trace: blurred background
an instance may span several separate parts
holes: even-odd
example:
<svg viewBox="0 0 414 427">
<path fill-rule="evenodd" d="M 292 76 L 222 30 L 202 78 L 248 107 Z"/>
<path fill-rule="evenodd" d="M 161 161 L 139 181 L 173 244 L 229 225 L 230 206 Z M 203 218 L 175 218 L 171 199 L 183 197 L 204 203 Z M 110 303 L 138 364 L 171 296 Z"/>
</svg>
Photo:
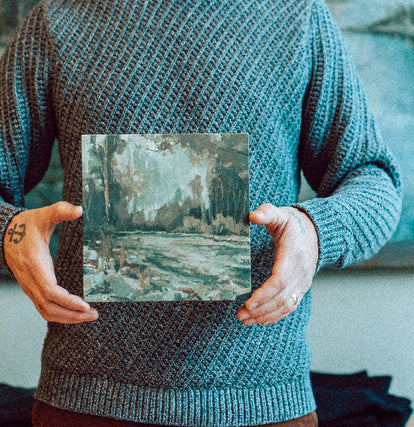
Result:
<svg viewBox="0 0 414 427">
<path fill-rule="evenodd" d="M 313 354 L 312 370 L 329 373 L 350 373 L 365 370 L 371 375 L 392 375 L 390 393 L 414 399 L 414 184 L 414 0 L 327 0 L 328 4 L 343 32 L 357 67 L 379 126 L 385 139 L 400 162 L 404 181 L 404 198 L 402 218 L 393 238 L 375 258 L 360 265 L 342 270 L 323 270 L 315 279 L 312 288 L 313 305 L 308 335 Z M 47 326 L 17 285 L 10 277 L 3 273 L 0 278 L 0 382 L 22 387 L 35 387 L 39 376 L 41 349 Z M 38 187 L 27 196 L 27 208 L 49 205 L 61 198 L 62 178 L 57 151 L 55 149 L 48 173 Z M 37 0 L 0 0 L 0 55 L 18 25 Z M 305 183 L 301 195 L 301 199 L 312 197 L 312 192 Z M 56 249 L 56 238 L 53 239 L 52 250 Z"/>
</svg>

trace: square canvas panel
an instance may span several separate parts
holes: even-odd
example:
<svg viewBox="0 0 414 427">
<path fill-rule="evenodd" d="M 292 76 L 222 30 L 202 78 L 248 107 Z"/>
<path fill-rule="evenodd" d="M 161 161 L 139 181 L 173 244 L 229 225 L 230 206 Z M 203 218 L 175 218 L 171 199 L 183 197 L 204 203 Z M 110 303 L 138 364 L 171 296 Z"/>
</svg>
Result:
<svg viewBox="0 0 414 427">
<path fill-rule="evenodd" d="M 228 300 L 247 299 L 251 291 L 249 226 L 246 220 L 249 208 L 248 134 L 187 134 L 143 135 L 82 135 L 83 204 L 84 299 L 90 302 L 137 301 Z"/>
</svg>

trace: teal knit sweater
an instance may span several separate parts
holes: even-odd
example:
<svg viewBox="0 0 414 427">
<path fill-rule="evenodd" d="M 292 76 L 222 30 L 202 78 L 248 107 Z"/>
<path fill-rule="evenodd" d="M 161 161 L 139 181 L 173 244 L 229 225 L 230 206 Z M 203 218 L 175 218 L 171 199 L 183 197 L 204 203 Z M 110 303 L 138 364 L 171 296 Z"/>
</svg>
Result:
<svg viewBox="0 0 414 427">
<path fill-rule="evenodd" d="M 0 62 L 0 229 L 3 233 L 12 216 L 24 205 L 24 195 L 40 181 L 48 165 L 53 141 L 57 138 L 64 172 L 64 200 L 81 205 L 81 134 L 91 134 L 248 132 L 250 144 L 250 206 L 252 210 L 267 201 L 277 206 L 294 205 L 307 212 L 313 220 L 319 236 L 319 268 L 325 265 L 341 267 L 366 258 L 378 250 L 392 233 L 398 220 L 400 205 L 400 179 L 395 162 L 378 133 L 344 42 L 322 0 L 53 0 L 41 2 L 28 17 Z M 316 409 L 309 378 L 310 352 L 304 335 L 310 313 L 309 292 L 294 313 L 273 325 L 244 326 L 234 315 L 242 302 L 96 303 L 100 316 L 96 322 L 77 325 L 50 324 L 44 346 L 41 377 L 36 397 L 52 405 L 70 410 L 142 422 L 190 426 L 234 426 L 271 423 L 300 417 Z M 56 264 L 57 282 L 71 292 L 82 296 L 82 225 L 80 220 L 62 226 Z M 252 281 L 255 290 L 271 273 L 274 243 L 263 227 L 251 226 Z M 301 170 L 318 195 L 315 199 L 297 205 Z"/>
</svg>

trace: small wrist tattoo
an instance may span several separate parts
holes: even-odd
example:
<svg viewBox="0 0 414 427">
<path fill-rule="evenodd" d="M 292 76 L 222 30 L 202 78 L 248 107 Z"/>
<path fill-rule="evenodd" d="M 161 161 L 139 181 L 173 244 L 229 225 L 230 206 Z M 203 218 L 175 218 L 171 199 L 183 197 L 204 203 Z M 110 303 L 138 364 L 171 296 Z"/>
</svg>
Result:
<svg viewBox="0 0 414 427">
<path fill-rule="evenodd" d="M 20 243 L 24 236 L 25 236 L 26 226 L 25 224 L 19 224 L 15 223 L 13 228 L 8 229 L 8 235 L 10 235 L 10 240 L 8 241 L 12 242 L 16 244 Z"/>
<path fill-rule="evenodd" d="M 306 234 L 306 230 L 303 224 L 301 219 L 300 218 L 294 211 L 290 209 L 289 212 L 290 215 L 295 219 L 298 224 L 300 228 L 301 234 L 304 235 Z"/>
</svg>

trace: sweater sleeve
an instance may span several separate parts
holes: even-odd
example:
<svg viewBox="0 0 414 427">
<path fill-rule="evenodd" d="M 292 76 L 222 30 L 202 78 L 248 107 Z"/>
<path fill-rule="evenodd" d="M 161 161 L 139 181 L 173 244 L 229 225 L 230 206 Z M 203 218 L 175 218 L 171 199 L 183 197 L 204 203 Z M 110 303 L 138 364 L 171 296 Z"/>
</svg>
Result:
<svg viewBox="0 0 414 427">
<path fill-rule="evenodd" d="M 38 6 L 29 14 L 0 59 L 0 226 L 0 267 L 8 270 L 4 257 L 3 242 L 5 230 L 14 215 L 24 209 L 24 194 L 28 193 L 42 178 L 49 164 L 55 133 L 51 95 L 50 52 L 48 35 L 42 7 Z"/>
<path fill-rule="evenodd" d="M 316 191 L 317 198 L 295 205 L 310 215 L 316 227 L 319 240 L 319 260 L 318 269 L 323 266 L 343 267 L 370 257 L 380 249 L 396 228 L 401 210 L 401 181 L 397 162 L 383 141 L 377 129 L 363 89 L 343 38 L 328 9 L 322 0 L 315 0 L 310 23 L 312 35 L 312 74 L 303 106 L 300 156 L 302 170 L 311 187 Z"/>
</svg>

